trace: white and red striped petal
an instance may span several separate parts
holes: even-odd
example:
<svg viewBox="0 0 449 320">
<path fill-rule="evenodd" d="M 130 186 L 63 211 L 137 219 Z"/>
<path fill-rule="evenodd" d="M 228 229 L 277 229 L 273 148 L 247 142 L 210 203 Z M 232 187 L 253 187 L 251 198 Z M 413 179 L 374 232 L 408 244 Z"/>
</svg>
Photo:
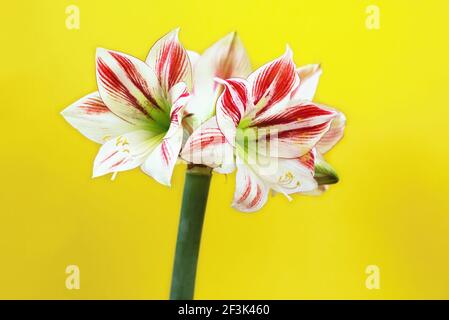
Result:
<svg viewBox="0 0 449 320">
<path fill-rule="evenodd" d="M 216 109 L 218 125 L 229 143 L 235 146 L 235 141 L 236 129 L 249 108 L 252 108 L 252 105 L 247 81 L 243 79 L 231 78 L 233 79 L 223 80 L 217 79 L 218 82 L 222 83 L 226 88 L 218 100 Z"/>
<path fill-rule="evenodd" d="M 82 98 L 61 112 L 62 116 L 76 129 L 89 139 L 101 144 L 112 138 L 133 130 L 138 130 L 137 126 L 126 121 L 117 116 L 109 110 L 109 109 L 103 102 L 98 92 L 96 92 Z"/>
<path fill-rule="evenodd" d="M 313 64 L 298 68 L 296 71 L 300 79 L 299 85 L 292 91 L 291 98 L 296 99 L 312 101 L 314 98 L 322 72 L 321 66 L 318 64 Z"/>
<path fill-rule="evenodd" d="M 260 210 L 265 204 L 267 200 L 269 188 L 241 159 L 237 158 L 237 164 L 236 187 L 232 207 L 243 212 L 254 212 Z"/>
<path fill-rule="evenodd" d="M 236 33 L 231 33 L 218 41 L 204 52 L 196 61 L 193 73 L 194 82 L 193 97 L 188 107 L 188 111 L 199 118 L 198 122 L 202 122 L 210 118 L 214 114 L 215 103 L 223 88 L 223 86 L 213 80 L 217 77 L 223 79 L 238 77 L 239 78 L 246 78 L 251 71 L 251 65 L 245 49 L 241 41 Z"/>
<path fill-rule="evenodd" d="M 286 130 L 278 132 L 276 137 L 277 141 L 276 141 L 278 148 L 278 157 L 287 158 L 297 158 L 302 156 L 308 153 L 318 142 L 329 129 L 330 127 L 330 122 L 326 122 L 321 124 L 309 127 L 299 128 L 290 130 Z"/>
<path fill-rule="evenodd" d="M 150 153 L 161 141 L 163 137 L 159 135 L 156 135 L 146 130 L 139 130 L 124 134 L 108 141 L 101 147 L 94 163 L 93 177 L 98 177 L 110 173 L 114 173 L 134 169 L 142 164 Z"/>
<path fill-rule="evenodd" d="M 176 29 L 166 35 L 156 42 L 149 52 L 146 62 L 149 66 L 153 68 L 158 78 L 163 91 L 167 96 L 170 89 L 179 82 L 184 82 L 190 89 L 192 81 L 192 70 L 190 60 L 187 52 L 181 44 L 178 37 L 179 29 Z"/>
<path fill-rule="evenodd" d="M 156 112 L 163 107 L 161 92 L 158 79 L 153 71 L 148 65 L 136 58 L 122 53 L 101 49 L 97 49 L 97 83 L 100 95 L 103 101 L 111 111 L 120 117 L 132 123 L 147 122 L 152 119 L 152 112 Z"/>
<path fill-rule="evenodd" d="M 326 153 L 331 149 L 341 140 L 344 134 L 345 125 L 346 123 L 346 119 L 343 113 L 339 112 L 332 121 L 330 128 L 326 133 L 320 140 L 317 145 L 317 149 L 322 155 Z"/>
<path fill-rule="evenodd" d="M 189 138 L 182 149 L 181 156 L 187 162 L 195 164 L 201 164 L 215 169 L 215 171 L 222 173 L 231 173 L 234 169 L 234 154 L 233 147 L 229 144 L 218 126 L 216 118 L 215 116 L 204 123 L 197 129 L 193 133 Z"/>
<path fill-rule="evenodd" d="M 168 130 L 171 132 L 171 136 L 166 136 L 162 141 L 150 154 L 142 165 L 142 170 L 160 183 L 167 186 L 171 186 L 171 179 L 174 167 L 176 163 L 182 146 L 183 132 L 183 128 L 174 124 L 176 130 Z"/>
<path fill-rule="evenodd" d="M 275 142 L 278 148 L 276 156 L 286 158 L 297 158 L 302 156 L 309 152 L 318 142 L 330 128 L 330 124 L 336 113 L 328 108 L 306 101 L 297 102 L 292 100 L 281 112 L 275 113 L 268 112 L 252 121 L 251 127 L 257 128 L 259 133 L 259 140 L 266 139 Z"/>
<path fill-rule="evenodd" d="M 251 126 L 261 128 L 265 128 L 269 127 L 282 129 L 283 128 L 290 129 L 308 127 L 331 121 L 336 115 L 336 111 L 321 105 L 307 101 L 292 100 L 287 103 L 283 109 L 275 113 L 269 112 L 257 117 L 251 122 Z"/>
<path fill-rule="evenodd" d="M 263 66 L 257 70 L 248 77 L 248 81 L 252 88 L 252 98 L 257 111 L 257 115 L 261 115 L 275 105 L 290 95 L 292 90 L 297 86 L 299 79 L 295 71 L 295 65 L 292 59 L 292 51 L 288 47 L 286 53 L 281 57 Z"/>
</svg>

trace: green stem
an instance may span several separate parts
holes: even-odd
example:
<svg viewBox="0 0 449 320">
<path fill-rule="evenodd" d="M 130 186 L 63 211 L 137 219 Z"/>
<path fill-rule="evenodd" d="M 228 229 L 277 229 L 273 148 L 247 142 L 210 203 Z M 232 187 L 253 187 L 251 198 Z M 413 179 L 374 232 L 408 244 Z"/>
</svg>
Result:
<svg viewBox="0 0 449 320">
<path fill-rule="evenodd" d="M 197 264 L 202 230 L 211 179 L 211 169 L 206 167 L 196 166 L 188 169 L 186 174 L 178 234 L 173 272 L 172 277 L 172 283 L 170 297 L 171 300 L 193 300 L 194 294 Z"/>
</svg>

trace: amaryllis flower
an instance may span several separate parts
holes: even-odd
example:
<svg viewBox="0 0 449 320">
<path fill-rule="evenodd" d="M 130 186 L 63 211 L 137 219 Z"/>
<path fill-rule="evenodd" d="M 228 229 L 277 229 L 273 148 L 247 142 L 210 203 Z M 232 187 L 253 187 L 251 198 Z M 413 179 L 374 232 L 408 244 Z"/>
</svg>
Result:
<svg viewBox="0 0 449 320">
<path fill-rule="evenodd" d="M 250 75 L 248 79 L 234 78 L 225 80 L 215 79 L 226 87 L 217 103 L 216 116 L 206 122 L 191 135 L 182 152 L 182 157 L 189 162 L 203 164 L 214 168 L 229 167 L 229 163 L 235 163 L 237 168 L 236 186 L 233 207 L 244 212 L 258 211 L 266 202 L 270 189 L 288 196 L 294 193 L 315 191 L 319 185 L 314 177 L 317 152 L 316 147 L 330 129 L 333 121 L 339 115 L 335 110 L 311 102 L 312 90 L 307 87 L 307 81 L 316 81 L 314 72 L 309 75 L 296 70 L 291 51 L 288 49 L 284 55 L 260 68 Z"/>
<path fill-rule="evenodd" d="M 98 91 L 82 98 L 61 113 L 69 123 L 91 140 L 103 144 L 95 160 L 93 173 L 94 177 L 132 169 L 141 166 L 144 172 L 163 184 L 170 185 L 171 175 L 182 145 L 183 131 L 181 124 L 188 100 L 192 74 L 191 65 L 187 53 L 178 40 L 178 29 L 160 39 L 151 49 L 145 62 L 123 53 L 102 49 L 97 49 L 97 79 Z"/>
</svg>

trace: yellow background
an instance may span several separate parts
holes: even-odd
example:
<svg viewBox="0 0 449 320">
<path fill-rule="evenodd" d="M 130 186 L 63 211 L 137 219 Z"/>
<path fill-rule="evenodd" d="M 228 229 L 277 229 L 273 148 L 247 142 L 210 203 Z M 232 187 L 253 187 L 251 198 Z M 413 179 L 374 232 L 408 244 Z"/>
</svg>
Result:
<svg viewBox="0 0 449 320">
<path fill-rule="evenodd" d="M 448 0 L 406 1 L 379 0 L 305 1 L 182 1 L 128 0 L 38 1 L 3 1 L 0 17 L 1 55 L 0 260 L 0 298 L 109 298 L 164 299 L 168 297 L 185 167 L 176 167 L 172 189 L 161 186 L 138 170 L 120 174 L 114 183 L 107 177 L 91 180 L 91 168 L 98 146 L 85 138 L 63 120 L 59 112 L 77 99 L 95 90 L 95 48 L 99 46 L 127 52 L 143 59 L 155 40 L 177 26 L 181 26 L 181 39 L 187 48 L 202 51 L 229 31 L 238 31 L 256 67 L 282 54 L 287 42 L 294 49 L 296 64 L 321 62 L 325 69 L 316 100 L 339 107 L 348 117 L 346 137 L 327 157 L 339 173 L 342 181 L 322 197 L 297 196 L 291 204 L 281 196 L 273 197 L 260 213 L 248 215 L 230 209 L 235 176 L 214 176 L 205 224 L 198 273 L 196 297 L 200 299 L 231 298 L 295 299 L 326 298 L 376 299 L 409 298 L 449 298 L 449 247 L 448 140 L 449 6 Z M 68 291 L 65 286 L 65 267 L 71 264 L 79 265 L 81 272 L 81 291 Z M 381 274 L 381 290 L 370 290 L 365 287 L 365 267 L 378 264 Z M 81 11 L 81 30 L 67 30 L 65 8 L 71 4 L 77 4 Z M 365 7 L 376 3 L 381 11 L 381 30 L 367 30 Z"/>
</svg>

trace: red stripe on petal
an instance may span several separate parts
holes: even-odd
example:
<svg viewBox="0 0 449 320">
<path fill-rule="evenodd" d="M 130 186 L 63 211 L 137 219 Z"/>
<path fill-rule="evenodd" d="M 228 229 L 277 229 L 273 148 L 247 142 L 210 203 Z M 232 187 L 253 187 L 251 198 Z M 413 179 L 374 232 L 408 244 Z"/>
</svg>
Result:
<svg viewBox="0 0 449 320">
<path fill-rule="evenodd" d="M 128 102 L 135 108 L 144 114 L 148 117 L 150 116 L 146 109 L 142 106 L 140 104 L 136 97 L 134 96 L 122 82 L 113 70 L 99 57 L 97 60 L 97 67 L 100 78 L 104 86 L 109 92 L 112 96 L 116 96 L 121 98 Z"/>
<path fill-rule="evenodd" d="M 205 130 L 200 140 L 200 147 L 203 148 L 213 144 L 221 144 L 226 142 L 225 136 L 221 135 L 220 136 L 221 132 L 218 128 L 214 130 Z"/>
<path fill-rule="evenodd" d="M 154 106 L 158 107 L 157 103 L 149 90 L 149 86 L 146 80 L 142 76 L 130 59 L 122 55 L 115 52 L 110 52 L 111 56 L 117 61 L 123 70 L 134 85 L 150 102 Z"/>
<path fill-rule="evenodd" d="M 190 150 L 197 149 L 202 150 L 209 146 L 214 144 L 219 145 L 225 143 L 226 141 L 225 137 L 224 137 L 219 129 L 208 129 L 210 128 L 201 130 L 201 134 L 196 137 L 192 139 L 190 139 L 189 148 Z"/>
<path fill-rule="evenodd" d="M 113 169 L 117 167 L 122 164 L 126 163 L 126 159 L 124 159 L 126 158 L 122 159 L 115 163 L 109 168 L 112 169 Z"/>
<path fill-rule="evenodd" d="M 258 205 L 260 201 L 262 198 L 262 190 L 260 186 L 258 185 L 257 184 L 257 189 L 256 194 L 253 200 L 250 202 L 249 207 L 249 208 L 253 208 L 257 205 Z"/>
<path fill-rule="evenodd" d="M 164 164 L 167 166 L 170 164 L 171 158 L 171 152 L 168 145 L 166 141 L 164 140 L 161 146 L 161 153 Z"/>
<path fill-rule="evenodd" d="M 251 179 L 248 175 L 246 178 L 245 192 L 244 190 L 244 192 L 240 198 L 238 199 L 237 203 L 241 204 L 242 203 L 248 198 L 251 192 Z"/>
<path fill-rule="evenodd" d="M 301 128 L 290 130 L 282 131 L 278 133 L 278 138 L 281 139 L 285 139 L 283 138 L 295 140 L 295 138 L 299 140 L 303 140 L 306 138 L 312 138 L 316 136 L 317 135 L 321 134 L 327 130 L 329 126 L 329 122 L 327 122 L 314 126 Z"/>
<path fill-rule="evenodd" d="M 110 111 L 100 98 L 94 97 L 88 99 L 81 105 L 78 107 L 82 110 L 87 114 L 92 115 L 96 115 L 110 112 Z"/>
<path fill-rule="evenodd" d="M 324 117 L 328 116 L 331 117 L 335 115 L 333 111 L 325 109 L 313 104 L 306 105 L 301 105 L 293 106 L 289 107 L 282 111 L 278 113 L 268 116 L 256 118 L 252 125 L 253 126 L 262 127 L 278 125 L 289 124 L 295 122 L 301 122 L 306 121 L 313 118 Z"/>
<path fill-rule="evenodd" d="M 314 173 L 315 169 L 315 151 L 313 148 L 310 152 L 299 158 L 299 162 L 307 167 L 312 174 Z"/>
<path fill-rule="evenodd" d="M 117 150 L 115 151 L 110 155 L 104 159 L 100 162 L 102 164 L 106 162 L 106 161 L 110 159 L 120 151 Z"/>
</svg>

